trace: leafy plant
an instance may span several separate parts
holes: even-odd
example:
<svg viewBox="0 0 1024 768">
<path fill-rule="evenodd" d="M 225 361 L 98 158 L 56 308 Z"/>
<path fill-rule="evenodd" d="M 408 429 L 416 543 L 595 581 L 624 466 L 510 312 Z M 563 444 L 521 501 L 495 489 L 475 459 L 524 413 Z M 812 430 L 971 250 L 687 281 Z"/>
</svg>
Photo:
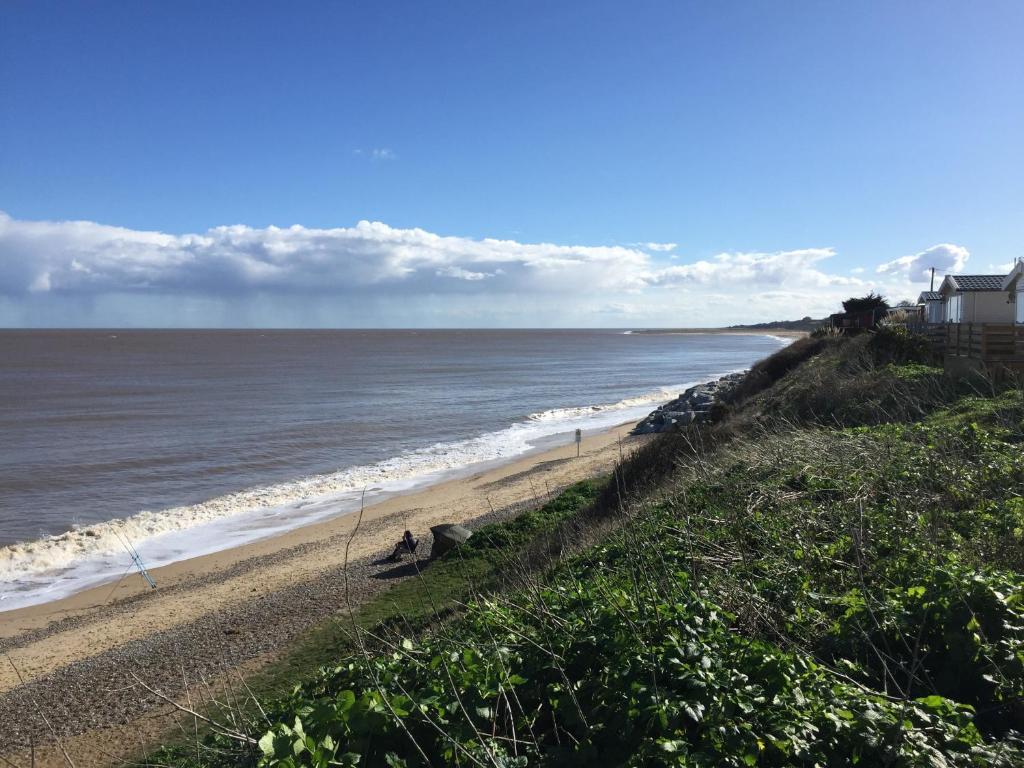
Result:
<svg viewBox="0 0 1024 768">
<path fill-rule="evenodd" d="M 842 302 L 843 311 L 848 313 L 866 311 L 877 309 L 885 309 L 889 307 L 887 300 L 881 295 L 872 291 L 862 297 L 852 297 Z"/>
</svg>

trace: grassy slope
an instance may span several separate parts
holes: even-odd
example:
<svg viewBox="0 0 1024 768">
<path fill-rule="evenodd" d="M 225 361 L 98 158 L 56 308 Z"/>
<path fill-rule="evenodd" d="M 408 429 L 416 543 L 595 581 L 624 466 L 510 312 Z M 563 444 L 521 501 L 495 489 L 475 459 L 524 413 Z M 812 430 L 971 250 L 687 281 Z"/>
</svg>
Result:
<svg viewBox="0 0 1024 768">
<path fill-rule="evenodd" d="M 222 697 L 231 704 L 210 706 L 205 713 L 220 723 L 246 723 L 245 733 L 256 733 L 265 723 L 259 713 L 264 701 L 288 695 L 295 687 L 318 677 L 321 669 L 370 645 L 378 648 L 401 640 L 402 636 L 424 633 L 457 613 L 480 592 L 500 590 L 557 554 L 568 537 L 575 537 L 576 517 L 592 507 L 609 480 L 602 478 L 576 483 L 542 506 L 525 512 L 508 521 L 481 527 L 465 546 L 448 556 L 429 563 L 419 561 L 422 568 L 413 579 L 399 581 L 358 608 L 352 616 L 340 614 L 308 631 L 281 658 L 245 679 L 245 689 Z M 169 744 L 142 761 L 155 765 L 225 765 L 246 764 L 240 744 L 217 738 L 212 727 L 202 729 L 210 748 L 200 747 L 205 758 L 195 761 L 196 746 L 188 735 Z"/>
<path fill-rule="evenodd" d="M 557 539 L 562 524 L 593 503 L 607 480 L 579 482 L 540 508 L 528 511 L 508 522 L 484 526 L 457 554 L 426 565 L 415 579 L 401 581 L 360 607 L 354 616 L 355 625 L 362 632 L 377 636 L 420 632 L 455 613 L 480 590 L 493 590 L 505 583 L 511 574 L 510 563 L 528 554 L 535 538 Z M 274 695 L 291 690 L 294 685 L 315 674 L 318 668 L 358 649 L 359 644 L 353 632 L 353 618 L 340 616 L 317 627 L 309 633 L 286 655 L 247 683 L 257 696 Z"/>
<path fill-rule="evenodd" d="M 205 748 L 160 757 L 180 765 L 848 765 L 1020 765 L 1024 760 L 1018 731 L 1024 729 L 1024 405 L 1020 391 L 973 393 L 948 383 L 935 368 L 907 361 L 920 355 L 911 343 L 884 335 L 848 341 L 804 339 L 758 368 L 713 429 L 668 436 L 622 468 L 588 513 L 579 511 L 596 494 L 593 487 L 570 498 L 561 511 L 494 532 L 461 560 L 482 571 L 443 561 L 401 588 L 411 624 L 366 613 L 364 627 L 382 618 L 394 632 L 369 638 L 373 650 L 345 654 L 268 708 L 268 720 L 251 726 L 259 745 L 211 736 Z M 531 550 L 564 520 L 603 519 L 628 499 L 605 540 L 489 597 L 478 596 L 461 616 L 421 631 L 439 599 L 462 602 L 463 596 L 496 586 L 495 575 L 529 572 L 510 556 Z M 443 590 L 441 575 L 464 573 L 456 598 Z"/>
</svg>

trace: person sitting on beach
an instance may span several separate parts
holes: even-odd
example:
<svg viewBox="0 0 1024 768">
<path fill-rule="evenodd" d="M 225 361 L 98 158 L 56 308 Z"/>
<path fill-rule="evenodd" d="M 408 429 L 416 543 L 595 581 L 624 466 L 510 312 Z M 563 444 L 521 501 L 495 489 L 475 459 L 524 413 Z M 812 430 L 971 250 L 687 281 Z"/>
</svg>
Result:
<svg viewBox="0 0 1024 768">
<path fill-rule="evenodd" d="M 400 560 L 405 553 L 413 554 L 418 546 L 418 539 L 415 539 L 409 530 L 405 530 L 402 539 L 397 543 L 391 557 L 394 560 Z"/>
</svg>

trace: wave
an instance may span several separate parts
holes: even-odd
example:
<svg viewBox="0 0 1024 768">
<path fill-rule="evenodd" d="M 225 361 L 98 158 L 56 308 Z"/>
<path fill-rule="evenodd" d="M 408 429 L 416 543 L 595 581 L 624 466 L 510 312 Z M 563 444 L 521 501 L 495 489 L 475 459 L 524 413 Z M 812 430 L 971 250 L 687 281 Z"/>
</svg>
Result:
<svg viewBox="0 0 1024 768">
<path fill-rule="evenodd" d="M 117 578 L 132 561 L 125 550 L 128 543 L 137 548 L 149 566 L 156 566 L 220 550 L 357 509 L 365 492 L 367 501 L 429 483 L 486 464 L 521 456 L 579 428 L 593 432 L 644 417 L 654 405 L 666 402 L 695 382 L 690 382 L 605 404 L 551 409 L 535 413 L 503 429 L 464 440 L 438 443 L 375 463 L 228 494 L 195 504 L 156 511 L 144 510 L 128 517 L 75 528 L 62 534 L 0 548 L 0 611 L 42 602 Z"/>
<path fill-rule="evenodd" d="M 670 400 L 677 394 L 692 384 L 687 384 L 674 387 L 663 387 L 649 393 L 635 397 L 624 399 L 612 404 L 552 409 L 529 415 L 528 420 L 544 422 L 549 421 L 562 421 L 586 417 L 604 413 L 611 413 L 641 406 L 651 405 Z"/>
</svg>

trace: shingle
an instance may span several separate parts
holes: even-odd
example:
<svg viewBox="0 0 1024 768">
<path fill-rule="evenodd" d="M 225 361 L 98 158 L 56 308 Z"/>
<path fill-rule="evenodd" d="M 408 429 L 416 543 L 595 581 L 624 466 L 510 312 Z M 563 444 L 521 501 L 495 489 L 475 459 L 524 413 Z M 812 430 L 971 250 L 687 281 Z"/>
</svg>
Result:
<svg viewBox="0 0 1024 768">
<path fill-rule="evenodd" d="M 957 290 L 964 291 L 1002 291 L 1002 283 L 1005 276 L 1001 275 L 954 275 L 950 278 L 954 281 Z"/>
<path fill-rule="evenodd" d="M 940 291 L 922 291 L 918 299 L 918 302 L 937 301 L 941 301 L 943 297 Z"/>
</svg>

